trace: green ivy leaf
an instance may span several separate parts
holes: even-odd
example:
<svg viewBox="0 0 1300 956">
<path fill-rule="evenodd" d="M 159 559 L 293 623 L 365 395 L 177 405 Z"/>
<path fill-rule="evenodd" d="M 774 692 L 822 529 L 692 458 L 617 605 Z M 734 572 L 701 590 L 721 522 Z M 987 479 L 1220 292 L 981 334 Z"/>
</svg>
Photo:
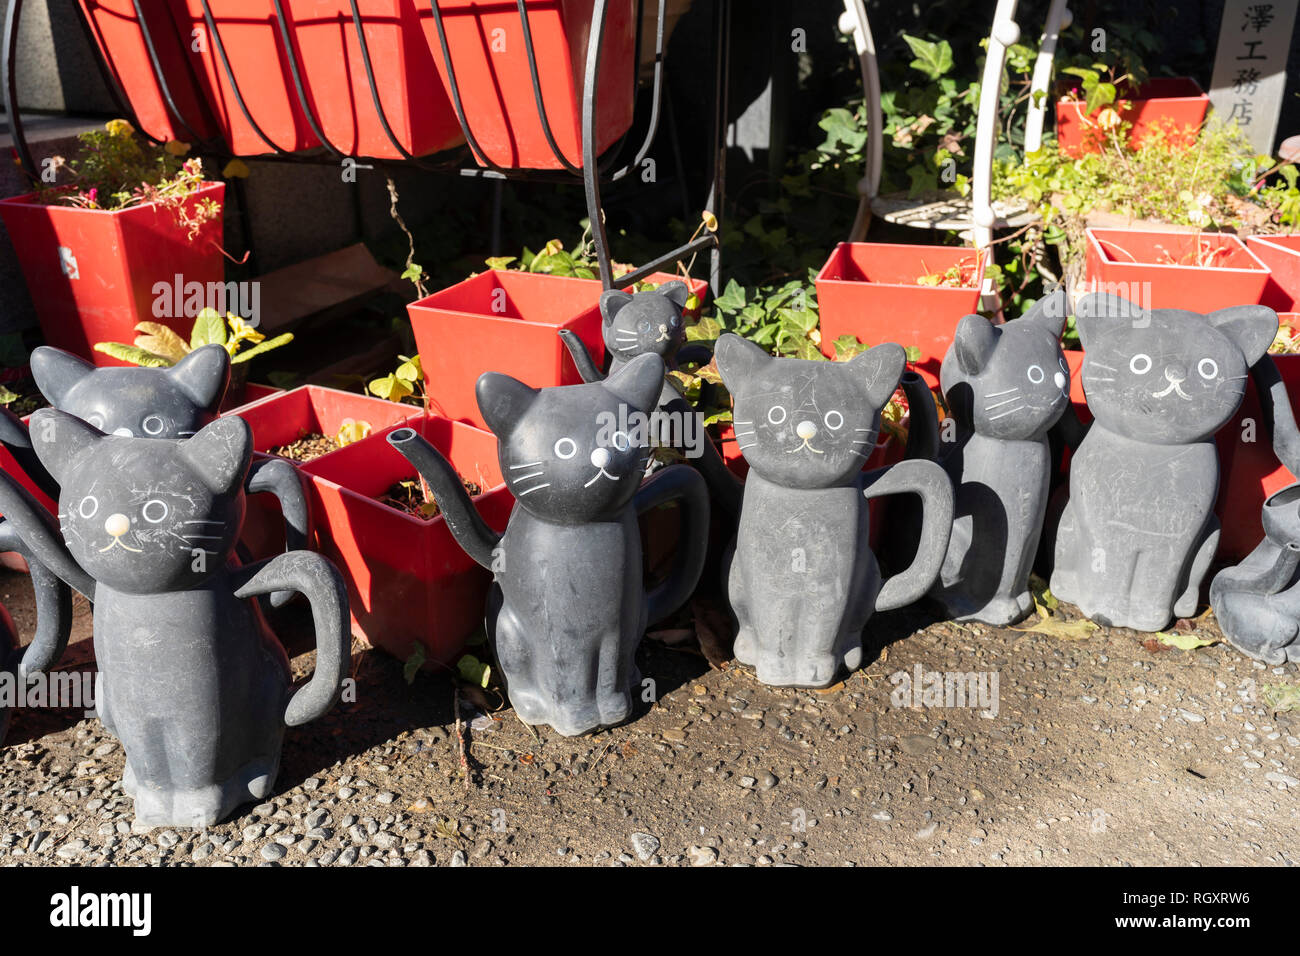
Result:
<svg viewBox="0 0 1300 956">
<path fill-rule="evenodd" d="M 457 670 L 462 679 L 470 683 L 486 689 L 490 681 L 491 667 L 471 654 L 465 654 L 457 661 Z"/>
<path fill-rule="evenodd" d="M 954 61 L 950 44 L 945 40 L 931 42 L 904 34 L 903 38 L 916 58 L 909 63 L 910 68 L 918 70 L 932 80 L 938 80 L 952 69 Z"/>
<path fill-rule="evenodd" d="M 416 643 L 411 654 L 406 661 L 403 668 L 403 675 L 405 680 L 408 685 L 413 684 L 416 675 L 426 661 L 426 654 L 423 644 Z"/>
</svg>

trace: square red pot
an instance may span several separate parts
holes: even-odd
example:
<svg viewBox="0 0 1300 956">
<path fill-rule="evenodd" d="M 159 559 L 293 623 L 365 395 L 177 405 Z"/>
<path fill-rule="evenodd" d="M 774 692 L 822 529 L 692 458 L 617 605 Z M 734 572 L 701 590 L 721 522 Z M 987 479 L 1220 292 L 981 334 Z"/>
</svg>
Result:
<svg viewBox="0 0 1300 956">
<path fill-rule="evenodd" d="M 1209 97 L 1191 77 L 1151 78 L 1136 90 L 1122 91 L 1115 107 L 1122 120 L 1132 123 L 1127 144 L 1136 150 L 1156 130 L 1163 132 L 1168 142 L 1188 146 L 1195 143 L 1209 105 Z M 1096 113 L 1087 114 L 1083 102 L 1066 102 L 1059 99 L 1055 103 L 1058 146 L 1059 151 L 1069 157 L 1098 152 L 1106 141 L 1106 135 L 1096 123 Z M 1058 83 L 1058 92 L 1064 92 L 1077 82 L 1072 78 Z"/>
<path fill-rule="evenodd" d="M 1269 270 L 1237 236 L 1224 233 L 1196 233 L 1087 228 L 1086 281 L 1089 291 L 1108 291 L 1121 296 L 1144 308 L 1179 308 L 1204 313 L 1231 306 L 1259 303 L 1269 277 Z M 1197 258 L 1213 264 L 1196 265 Z"/>
<path fill-rule="evenodd" d="M 1271 273 L 1259 302 L 1279 312 L 1294 312 L 1300 304 L 1300 234 L 1281 235 L 1253 235 L 1246 238 L 1248 249 L 1269 269 Z"/>
<path fill-rule="evenodd" d="M 521 20 L 514 0 L 436 0 L 443 18 L 451 62 L 469 130 L 490 163 L 503 167 L 534 169 L 561 169 L 545 136 L 535 98 Z M 558 149 L 572 166 L 582 165 L 581 95 L 594 0 L 527 0 L 527 8 L 544 108 Z M 636 25 L 633 0 L 610 0 L 606 11 L 597 94 L 596 144 L 599 153 L 614 145 L 631 125 L 634 113 Z M 426 10 L 426 36 L 445 86 L 450 83 L 432 15 Z"/>
<path fill-rule="evenodd" d="M 211 36 L 200 0 L 190 0 L 171 9 L 183 36 L 202 35 L 207 41 L 190 55 L 216 122 L 236 155 L 271 153 L 270 142 L 288 151 L 308 149 L 322 144 L 303 109 L 291 74 L 289 57 L 273 7 L 264 0 L 207 0 L 234 81 L 233 85 Z M 367 76 L 349 0 L 286 0 L 284 7 L 288 35 L 300 69 L 306 100 L 325 140 L 349 156 L 403 159 L 383 128 Z M 408 153 L 418 156 L 445 149 L 463 141 L 459 124 L 435 68 L 433 54 L 420 23 L 431 18 L 428 7 L 412 0 L 357 0 L 377 93 L 393 136 Z M 237 86 L 253 122 L 245 116 L 235 92 Z"/>
<path fill-rule="evenodd" d="M 185 282 L 214 283 L 224 281 L 221 217 L 204 224 L 192 241 L 171 211 L 146 203 L 113 212 L 38 202 L 34 194 L 0 200 L 0 215 L 12 243 L 38 315 L 45 343 L 71 352 L 99 365 L 127 365 L 93 349 L 95 342 L 132 342 L 137 322 L 160 322 L 189 340 L 194 316 L 159 317 L 154 314 L 155 285 L 160 282 L 172 287 L 178 274 Z M 185 204 L 188 213 L 202 200 L 223 201 L 225 184 L 205 183 Z"/>
<path fill-rule="evenodd" d="M 310 385 L 264 397 L 224 413 L 244 418 L 252 430 L 254 453 L 256 458 L 273 457 L 273 450 L 312 433 L 334 437 L 345 420 L 366 421 L 377 432 L 421 414 L 421 410 L 414 406 L 322 387 Z M 284 519 L 278 502 L 272 495 L 250 496 L 240 541 L 254 560 L 275 555 L 285 547 Z M 339 453 L 335 450 L 321 458 Z"/>
<path fill-rule="evenodd" d="M 414 477 L 416 469 L 384 439 L 396 425 L 303 466 L 302 471 L 310 481 L 310 497 L 318 549 L 335 563 L 347 583 L 354 632 L 402 660 L 409 658 L 417 644 L 423 645 L 430 666 L 451 666 L 464 650 L 466 640 L 482 625 L 490 573 L 475 563 L 454 540 L 443 516 L 424 521 L 375 500 L 396 482 Z M 419 417 L 408 422 L 447 457 L 460 474 L 486 489 L 473 502 L 485 521 L 496 530 L 504 530 L 514 503 L 500 475 L 495 435 L 471 426 L 435 417 Z"/>
<path fill-rule="evenodd" d="M 187 57 L 188 39 L 180 36 L 165 4 L 146 0 L 140 4 L 166 88 L 180 115 L 172 112 L 157 77 L 132 0 L 80 0 L 81 8 L 105 63 L 124 93 L 142 130 L 156 139 L 192 142 L 195 138 L 208 139 L 214 135 L 215 129 Z"/>
<path fill-rule="evenodd" d="M 984 252 L 968 248 L 886 243 L 839 243 L 816 277 L 822 352 L 833 358 L 835 338 L 849 333 L 870 346 L 889 341 L 919 349 L 921 358 L 913 365 L 932 388 L 937 387 L 940 367 L 961 318 L 978 310 L 985 261 Z M 917 285 L 917 278 L 974 263 L 973 286 L 950 288 Z"/>
<path fill-rule="evenodd" d="M 1266 498 L 1297 480 L 1290 471 L 1278 462 L 1272 448 L 1272 442 L 1264 427 L 1259 396 L 1252 377 L 1247 379 L 1246 395 L 1237 416 L 1221 433 L 1220 452 L 1226 459 L 1223 465 L 1220 500 L 1223 523 L 1219 553 L 1224 561 L 1239 561 L 1251 552 L 1263 538 L 1261 510 Z M 1300 354 L 1271 355 L 1295 408 L 1296 398 L 1300 396 Z M 1300 330 L 1300 314 L 1288 312 L 1279 314 L 1280 324 Z"/>
<path fill-rule="evenodd" d="M 478 378 L 485 370 L 506 373 L 535 388 L 582 383 L 582 379 L 557 332 L 562 329 L 572 329 L 582 340 L 598 366 L 604 357 L 599 307 L 600 283 L 586 280 L 531 273 L 488 270 L 407 306 L 434 411 L 446 418 L 484 427 L 473 389 Z"/>
</svg>

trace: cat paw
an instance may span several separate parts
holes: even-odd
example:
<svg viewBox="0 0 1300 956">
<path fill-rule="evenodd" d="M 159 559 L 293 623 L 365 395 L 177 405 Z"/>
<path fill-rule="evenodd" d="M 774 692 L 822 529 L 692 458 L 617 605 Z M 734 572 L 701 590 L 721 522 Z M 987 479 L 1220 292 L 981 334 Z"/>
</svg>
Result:
<svg viewBox="0 0 1300 956">
<path fill-rule="evenodd" d="M 1001 627 L 1017 623 L 1025 618 L 1033 607 L 1032 596 L 1026 591 L 1024 594 L 1013 597 L 1002 597 L 990 600 L 983 607 L 953 619 L 975 621 L 993 626 Z"/>
<path fill-rule="evenodd" d="M 802 655 L 793 661 L 788 658 L 781 659 L 774 666 L 772 661 L 760 661 L 756 667 L 756 674 L 759 681 L 770 686 L 783 686 L 821 688 L 832 684 L 839 672 L 841 659 L 831 654 Z"/>
<path fill-rule="evenodd" d="M 746 626 L 741 626 L 733 643 L 733 656 L 739 662 L 748 666 L 756 666 L 759 655 L 756 638 L 753 629 Z"/>
<path fill-rule="evenodd" d="M 633 707 L 631 695 L 627 693 L 614 693 L 601 696 L 597 706 L 601 726 L 608 727 L 616 725 L 628 719 L 632 715 Z"/>
</svg>

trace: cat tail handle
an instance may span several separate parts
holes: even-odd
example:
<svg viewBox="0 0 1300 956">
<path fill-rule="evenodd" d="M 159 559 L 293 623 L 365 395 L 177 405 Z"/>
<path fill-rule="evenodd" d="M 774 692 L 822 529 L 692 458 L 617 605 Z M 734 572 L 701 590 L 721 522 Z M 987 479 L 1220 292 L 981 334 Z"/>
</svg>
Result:
<svg viewBox="0 0 1300 956">
<path fill-rule="evenodd" d="M 502 536 L 487 524 L 474 506 L 457 472 L 439 451 L 412 428 L 400 428 L 388 434 L 387 441 L 413 465 L 432 491 L 450 530 L 458 543 L 472 559 L 485 568 L 492 569 L 493 557 Z"/>
<path fill-rule="evenodd" d="M 1300 473 L 1300 429 L 1297 425 L 1289 396 L 1279 371 L 1271 356 L 1266 353 L 1250 370 L 1258 392 L 1265 426 L 1272 438 L 1274 452 L 1280 462 L 1294 474 Z"/>
<path fill-rule="evenodd" d="M 73 605 L 71 588 L 57 576 L 33 557 L 24 554 L 28 564 L 36 609 L 36 628 L 32 641 L 21 653 L 17 673 L 21 680 L 30 675 L 43 672 L 57 663 L 66 649 L 73 622 Z"/>
<path fill-rule="evenodd" d="M 337 701 L 350 664 L 351 636 L 348 598 L 345 584 L 339 572 L 327 558 L 315 552 L 291 551 L 241 570 L 248 578 L 234 593 L 240 598 L 250 598 L 265 594 L 281 592 L 298 592 L 305 596 L 311 606 L 317 651 L 315 671 L 308 683 L 297 690 L 288 701 L 283 717 L 286 726 L 296 727 L 321 717 L 332 708 Z"/>
<path fill-rule="evenodd" d="M 647 627 L 677 611 L 689 598 L 696 586 L 703 571 L 707 549 L 709 530 L 709 492 L 704 478 L 692 468 L 682 465 L 670 465 L 654 474 L 641 485 L 632 503 L 638 516 L 671 501 L 678 501 L 680 516 L 679 550 L 674 568 L 665 580 L 651 590 L 647 596 Z"/>
<path fill-rule="evenodd" d="M 95 582 L 75 561 L 64 544 L 56 518 L 10 475 L 0 470 L 0 513 L 5 517 L 0 522 L 0 552 L 15 551 L 24 557 L 32 567 L 39 565 L 94 602 Z"/>
<path fill-rule="evenodd" d="M 26 424 L 17 416 L 6 408 L 0 408 L 0 442 L 31 481 L 46 495 L 52 499 L 57 500 L 59 493 L 59 486 L 39 460 L 31 445 L 30 435 Z"/>
<path fill-rule="evenodd" d="M 570 329 L 561 329 L 558 333 L 567 349 L 584 383 L 590 384 L 603 381 L 605 376 L 598 368 L 580 337 Z"/>
<path fill-rule="evenodd" d="M 705 428 L 701 427 L 698 432 L 700 439 L 699 456 L 687 459 L 701 474 L 713 499 L 731 519 L 733 523 L 738 521 L 743 501 L 744 483 L 731 472 Z M 666 411 L 681 415 L 684 422 L 689 415 L 699 422 L 700 416 L 684 397 L 678 397 L 663 406 Z"/>
<path fill-rule="evenodd" d="M 908 401 L 909 425 L 904 459 L 936 460 L 939 454 L 940 442 L 939 424 L 934 394 L 922 376 L 913 370 L 906 369 L 901 376 L 900 385 Z"/>
<path fill-rule="evenodd" d="M 296 551 L 307 550 L 308 507 L 301 477 L 298 471 L 290 462 L 278 458 L 256 460 L 252 463 L 246 483 L 248 493 L 270 492 L 279 501 L 285 521 L 286 553 Z M 269 595 L 271 607 L 282 607 L 293 597 L 291 592 L 276 592 Z"/>
<path fill-rule="evenodd" d="M 941 466 L 932 461 L 913 459 L 870 472 L 864 478 L 864 495 L 868 500 L 896 493 L 914 493 L 922 498 L 922 523 L 916 555 L 909 567 L 886 580 L 877 596 L 875 610 L 880 611 L 891 610 L 917 601 L 930 589 L 940 572 L 947 550 L 952 527 L 954 507 L 954 495 L 951 480 Z"/>
</svg>

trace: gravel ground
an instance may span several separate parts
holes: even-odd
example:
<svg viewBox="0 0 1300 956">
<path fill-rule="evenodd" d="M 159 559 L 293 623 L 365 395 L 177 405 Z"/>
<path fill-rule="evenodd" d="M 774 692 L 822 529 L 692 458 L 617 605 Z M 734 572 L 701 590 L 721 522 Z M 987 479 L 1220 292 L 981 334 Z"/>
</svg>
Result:
<svg viewBox="0 0 1300 956">
<path fill-rule="evenodd" d="M 824 693 L 762 687 L 744 667 L 711 668 L 692 640 L 671 646 L 646 640 L 637 659 L 659 697 L 623 726 L 578 740 L 524 727 L 507 707 L 488 716 L 463 701 L 471 781 L 466 789 L 453 729 L 451 682 L 423 672 L 408 686 L 400 662 L 358 643 L 353 660 L 357 697 L 310 726 L 289 731 L 276 797 L 206 831 L 133 829 L 131 801 L 121 792 L 122 749 L 95 720 L 70 711 L 19 710 L 0 758 L 0 859 L 4 864 L 229 865 L 548 865 L 1291 864 L 1300 859 L 1300 713 L 1274 713 L 1264 702 L 1268 685 L 1297 683 L 1296 667 L 1265 668 L 1221 644 L 1192 651 L 1148 649 L 1134 632 L 1104 629 L 1074 641 L 1018 630 L 930 623 L 913 610 L 876 618 L 872 663 Z M 996 714 L 965 706 L 898 706 L 891 674 L 921 670 L 997 674 Z M 22 633 L 31 633 L 30 589 L 24 576 L 3 572 L 0 591 Z M 90 667 L 89 614 L 83 602 L 64 670 Z M 1194 624 L 1200 637 L 1218 636 L 1212 618 Z M 300 676 L 313 666 L 310 653 L 293 659 Z"/>
</svg>

